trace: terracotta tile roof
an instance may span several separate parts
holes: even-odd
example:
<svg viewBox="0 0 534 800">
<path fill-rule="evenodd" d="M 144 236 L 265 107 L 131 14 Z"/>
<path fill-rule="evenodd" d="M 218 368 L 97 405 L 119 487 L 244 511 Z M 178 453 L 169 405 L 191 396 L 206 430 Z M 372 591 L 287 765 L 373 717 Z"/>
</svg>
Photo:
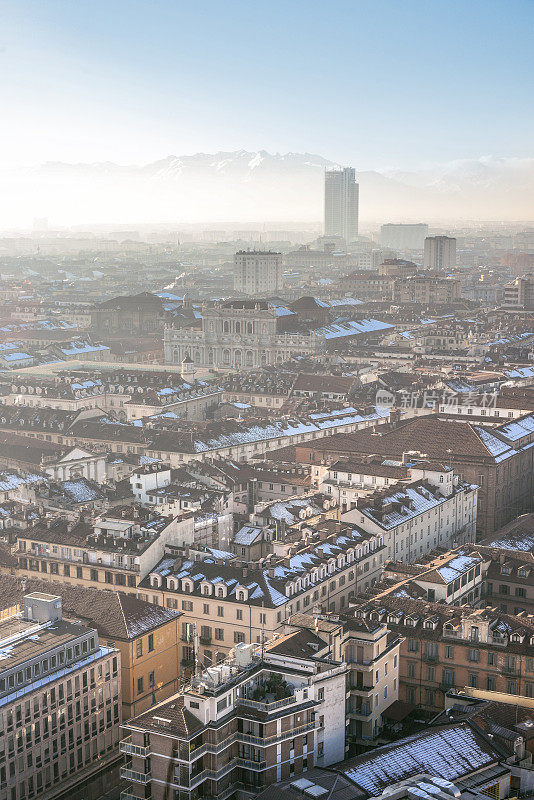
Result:
<svg viewBox="0 0 534 800">
<path fill-rule="evenodd" d="M 44 581 L 31 578 L 26 579 L 25 587 L 23 591 L 21 578 L 5 574 L 0 574 L 0 609 L 21 602 L 24 594 L 37 591 L 62 596 L 63 617 L 80 619 L 96 628 L 100 636 L 115 639 L 132 639 L 152 631 L 160 626 L 181 616 L 179 612 L 146 602 L 133 595 L 114 591 L 89 588 L 64 584 L 60 582 Z"/>
<path fill-rule="evenodd" d="M 162 703 L 153 707 L 148 711 L 136 717 L 133 724 L 136 729 L 141 728 L 166 735 L 170 734 L 182 738 L 188 738 L 196 734 L 205 727 L 189 710 L 184 707 L 185 699 L 183 695 L 177 694 Z"/>
</svg>

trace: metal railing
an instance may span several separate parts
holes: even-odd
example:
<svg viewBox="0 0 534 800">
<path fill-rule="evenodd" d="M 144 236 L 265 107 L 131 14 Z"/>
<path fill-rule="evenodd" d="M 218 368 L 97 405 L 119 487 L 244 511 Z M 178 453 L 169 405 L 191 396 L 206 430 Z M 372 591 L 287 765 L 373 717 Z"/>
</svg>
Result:
<svg viewBox="0 0 534 800">
<path fill-rule="evenodd" d="M 147 784 L 151 779 L 151 772 L 144 773 L 131 769 L 128 765 L 120 768 L 120 777 L 123 779 L 131 780 L 138 783 Z"/>
<path fill-rule="evenodd" d="M 145 758 L 150 754 L 150 748 L 145 746 L 141 746 L 132 744 L 132 738 L 133 737 L 129 736 L 119 742 L 119 751 L 125 754 L 139 756 Z"/>
<path fill-rule="evenodd" d="M 146 795 L 140 796 L 136 795 L 133 791 L 133 786 L 129 786 L 126 790 L 121 791 L 120 796 L 120 800 L 151 800 L 151 795 Z"/>
<path fill-rule="evenodd" d="M 313 721 L 267 737 L 261 737 L 243 732 L 236 732 L 220 742 L 216 743 L 206 743 L 191 751 L 190 758 L 191 761 L 207 753 L 216 754 L 227 748 L 227 747 L 236 742 L 244 744 L 251 744 L 260 747 L 265 747 L 308 732 L 313 730 L 319 727 L 319 721 Z M 177 757 L 176 760 L 184 760 Z"/>
<path fill-rule="evenodd" d="M 277 709 L 296 703 L 296 698 L 293 694 L 293 696 L 276 701 L 270 702 L 265 702 L 250 700 L 246 698 L 239 698 L 236 703 L 236 705 L 241 705 L 269 713 Z"/>
<path fill-rule="evenodd" d="M 361 717 L 365 719 L 372 715 L 372 709 L 368 706 L 362 706 L 358 708 L 349 708 L 347 713 L 351 716 L 356 716 Z"/>
</svg>

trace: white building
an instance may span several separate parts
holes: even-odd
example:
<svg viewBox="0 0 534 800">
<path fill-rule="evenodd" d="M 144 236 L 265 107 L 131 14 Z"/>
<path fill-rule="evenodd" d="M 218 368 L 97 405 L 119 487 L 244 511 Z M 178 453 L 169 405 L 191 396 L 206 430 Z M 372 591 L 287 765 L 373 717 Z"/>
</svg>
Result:
<svg viewBox="0 0 534 800">
<path fill-rule="evenodd" d="M 381 491 L 360 499 L 356 508 L 342 515 L 341 520 L 352 522 L 371 533 L 382 533 L 388 550 L 388 558 L 400 561 L 412 561 L 438 547 L 448 548 L 475 541 L 478 487 L 459 480 L 449 467 L 440 472 L 436 470 L 412 469 L 411 474 L 416 480 L 409 484 Z"/>
<path fill-rule="evenodd" d="M 234 259 L 234 290 L 253 296 L 260 296 L 279 292 L 282 288 L 282 253 L 267 251 L 249 251 L 243 250 L 236 253 Z"/>
<path fill-rule="evenodd" d="M 346 243 L 353 242 L 358 235 L 359 215 L 359 185 L 356 181 L 354 168 L 349 167 L 339 170 L 329 170 L 325 172 L 324 232 L 326 236 L 336 235 L 342 237 Z"/>
<path fill-rule="evenodd" d="M 426 237 L 424 243 L 424 268 L 432 270 L 446 270 L 456 266 L 456 238 L 441 235 Z"/>
</svg>

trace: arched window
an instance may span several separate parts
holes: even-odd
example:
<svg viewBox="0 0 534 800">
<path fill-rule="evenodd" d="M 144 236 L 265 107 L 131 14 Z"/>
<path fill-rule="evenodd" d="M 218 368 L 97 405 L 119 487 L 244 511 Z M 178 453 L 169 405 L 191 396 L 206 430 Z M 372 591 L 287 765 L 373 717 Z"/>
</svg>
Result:
<svg viewBox="0 0 534 800">
<path fill-rule="evenodd" d="M 229 331 L 229 323 L 228 321 L 224 321 L 223 324 L 223 331 L 224 333 L 228 333 Z"/>
</svg>

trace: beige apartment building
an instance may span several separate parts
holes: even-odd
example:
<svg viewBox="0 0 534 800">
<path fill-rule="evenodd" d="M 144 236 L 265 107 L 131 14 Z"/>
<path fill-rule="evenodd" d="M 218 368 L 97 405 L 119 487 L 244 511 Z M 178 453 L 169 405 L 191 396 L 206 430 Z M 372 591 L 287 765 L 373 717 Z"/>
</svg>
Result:
<svg viewBox="0 0 534 800">
<path fill-rule="evenodd" d="M 223 553 L 209 549 L 205 552 L 168 547 L 166 555 L 138 585 L 138 597 L 182 612 L 183 670 L 191 669 L 193 660 L 193 643 L 195 631 L 199 635 L 200 655 L 206 667 L 224 659 L 235 645 L 241 643 L 254 644 L 279 632 L 292 615 L 302 613 L 340 612 L 360 592 L 371 586 L 378 580 L 387 553 L 381 536 L 369 536 L 355 526 L 340 526 L 333 531 L 326 530 L 304 535 L 301 547 L 293 546 L 291 555 L 280 557 L 272 555 L 254 564 L 239 561 L 233 553 Z"/>
<path fill-rule="evenodd" d="M 193 520 L 189 517 L 179 518 L 161 517 L 148 511 L 143 518 L 132 516 L 133 509 L 129 507 L 125 511 L 118 509 L 115 513 L 101 516 L 92 524 L 83 520 L 71 522 L 63 518 L 48 519 L 46 524 L 41 524 L 22 530 L 17 540 L 17 548 L 14 553 L 18 561 L 17 574 L 35 577 L 38 572 L 41 577 L 81 586 L 105 588 L 118 588 L 122 591 L 136 592 L 137 585 L 163 555 L 166 544 L 172 541 L 178 542 L 193 538 Z"/>
</svg>

